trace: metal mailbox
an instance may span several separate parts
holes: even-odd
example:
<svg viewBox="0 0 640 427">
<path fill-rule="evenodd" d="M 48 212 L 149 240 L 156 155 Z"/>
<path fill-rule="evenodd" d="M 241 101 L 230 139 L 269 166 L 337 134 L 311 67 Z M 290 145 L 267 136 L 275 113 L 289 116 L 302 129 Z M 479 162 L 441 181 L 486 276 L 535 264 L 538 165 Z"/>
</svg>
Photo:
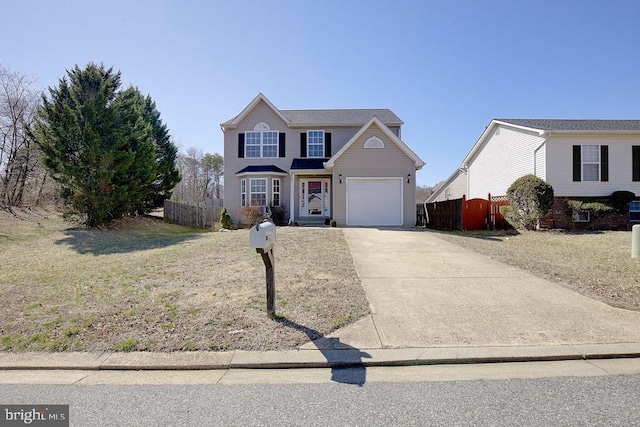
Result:
<svg viewBox="0 0 640 427">
<path fill-rule="evenodd" d="M 249 240 L 250 247 L 253 248 L 267 250 L 271 249 L 274 246 L 276 238 L 276 226 L 272 222 L 267 221 L 257 224 L 250 229 Z"/>
</svg>

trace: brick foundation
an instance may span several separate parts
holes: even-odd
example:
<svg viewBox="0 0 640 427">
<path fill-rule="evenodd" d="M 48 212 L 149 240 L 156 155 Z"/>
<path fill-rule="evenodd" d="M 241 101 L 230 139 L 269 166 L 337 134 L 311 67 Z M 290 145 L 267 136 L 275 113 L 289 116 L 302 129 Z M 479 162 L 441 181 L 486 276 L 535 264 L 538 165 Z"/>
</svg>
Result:
<svg viewBox="0 0 640 427">
<path fill-rule="evenodd" d="M 578 230 L 582 229 L 597 230 L 631 230 L 631 225 L 629 219 L 628 207 L 626 212 L 622 213 L 615 210 L 596 218 L 592 216 L 590 222 L 574 222 L 571 209 L 568 204 L 568 200 L 575 200 L 585 202 L 598 202 L 606 205 L 610 204 L 608 197 L 574 197 L 566 198 L 555 198 L 554 205 L 551 211 L 542 218 L 540 222 L 540 228 L 547 229 L 574 229 Z"/>
</svg>

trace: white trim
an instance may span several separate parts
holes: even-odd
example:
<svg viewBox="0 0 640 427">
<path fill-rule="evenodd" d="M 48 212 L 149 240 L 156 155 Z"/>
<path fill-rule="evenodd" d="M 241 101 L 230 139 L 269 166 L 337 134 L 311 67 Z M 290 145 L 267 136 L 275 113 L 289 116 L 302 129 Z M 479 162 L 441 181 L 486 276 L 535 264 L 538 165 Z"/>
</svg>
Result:
<svg viewBox="0 0 640 427">
<path fill-rule="evenodd" d="M 590 222 L 591 218 L 590 217 L 590 212 L 591 211 L 587 210 L 580 209 L 573 214 L 573 220 L 574 222 L 585 223 Z M 582 214 L 586 214 L 586 219 L 581 219 L 580 215 Z"/>
<path fill-rule="evenodd" d="M 289 125 L 291 122 L 260 92 L 251 102 L 248 106 L 243 109 L 241 113 L 237 116 L 228 124 L 221 124 L 221 128 L 224 130 L 235 129 L 237 126 L 258 104 L 261 101 L 265 102 L 285 123 L 285 124 Z"/>
<path fill-rule="evenodd" d="M 328 175 L 332 173 L 324 169 L 292 169 L 290 172 L 295 175 Z"/>
<path fill-rule="evenodd" d="M 275 207 L 275 206 L 280 207 L 282 204 L 282 180 L 279 178 L 271 178 L 271 189 L 272 187 L 271 196 L 271 205 Z M 278 194 L 278 204 L 276 205 L 274 200 L 275 198 L 275 194 Z M 277 185 L 278 191 L 276 191 L 276 183 L 277 181 Z"/>
<path fill-rule="evenodd" d="M 402 226 L 404 223 L 404 179 L 406 178 L 400 177 L 347 177 L 345 183 L 345 217 L 346 225 L 348 226 L 352 225 L 349 221 L 349 182 L 354 181 L 398 181 L 399 186 L 400 202 L 400 223 L 396 226 Z M 374 206 L 373 209 L 378 208 Z"/>
<path fill-rule="evenodd" d="M 295 187 L 296 189 L 295 180 L 295 174 L 290 169 L 289 173 L 290 177 L 289 181 L 290 193 L 289 211 L 290 215 L 289 222 L 292 223 L 294 222 L 295 212 Z"/>
<path fill-rule="evenodd" d="M 582 144 L 581 147 L 580 158 L 581 156 L 581 182 L 601 182 L 601 146 L 597 144 Z M 585 147 L 596 147 L 596 152 L 598 160 L 596 162 L 592 161 L 585 161 Z M 596 165 L 597 169 L 597 179 L 585 179 L 586 174 L 585 171 L 585 165 Z"/>
<path fill-rule="evenodd" d="M 365 131 L 375 124 L 381 131 L 405 153 L 408 157 L 414 161 L 416 170 L 419 170 L 426 164 L 401 140 L 383 123 L 374 115 L 371 120 L 360 129 L 340 150 L 325 163 L 325 168 L 331 170 L 334 166 L 336 160 L 357 140 L 363 135 Z"/>
<path fill-rule="evenodd" d="M 246 187 L 246 178 L 242 178 L 240 184 L 240 206 L 242 207 L 246 206 L 246 192 L 247 194 Z M 243 201 L 243 197 L 244 195 L 244 199 Z"/>
</svg>

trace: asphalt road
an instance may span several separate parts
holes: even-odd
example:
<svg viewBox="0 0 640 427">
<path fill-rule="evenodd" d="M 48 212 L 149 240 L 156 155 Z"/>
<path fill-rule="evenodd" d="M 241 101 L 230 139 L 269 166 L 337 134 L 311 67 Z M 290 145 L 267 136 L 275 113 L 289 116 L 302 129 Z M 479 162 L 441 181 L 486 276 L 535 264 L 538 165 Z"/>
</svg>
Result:
<svg viewBox="0 0 640 427">
<path fill-rule="evenodd" d="M 513 426 L 588 425 L 637 425 L 640 418 L 640 406 L 636 403 L 640 392 L 640 376 L 609 376 L 593 377 L 568 377 L 472 381 L 367 383 L 362 386 L 332 382 L 317 384 L 294 384 L 228 385 L 216 384 L 180 385 L 0 385 L 0 404 L 70 404 L 71 426 L 128 426 L 309 425 L 330 426 L 355 425 L 378 426 L 401 425 L 497 425 Z"/>
</svg>

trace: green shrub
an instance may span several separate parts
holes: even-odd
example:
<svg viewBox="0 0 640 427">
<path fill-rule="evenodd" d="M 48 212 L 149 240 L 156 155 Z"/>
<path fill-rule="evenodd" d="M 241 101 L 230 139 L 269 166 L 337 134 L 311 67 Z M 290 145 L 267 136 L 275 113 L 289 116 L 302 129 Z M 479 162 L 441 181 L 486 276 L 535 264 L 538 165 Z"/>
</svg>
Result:
<svg viewBox="0 0 640 427">
<path fill-rule="evenodd" d="M 627 191 L 614 191 L 609 197 L 610 205 L 620 213 L 626 213 L 628 210 L 630 202 L 634 200 L 636 196 L 633 192 Z"/>
<path fill-rule="evenodd" d="M 336 227 L 337 225 L 337 223 L 335 219 L 331 219 L 330 222 L 330 226 L 332 227 Z"/>
<path fill-rule="evenodd" d="M 571 212 L 571 216 L 575 216 L 577 212 L 582 211 L 590 211 L 591 215 L 590 216 L 591 220 L 601 217 L 615 210 L 610 206 L 597 202 L 586 202 L 574 200 L 568 200 L 567 203 Z"/>
<path fill-rule="evenodd" d="M 540 220 L 553 206 L 554 200 L 554 192 L 552 186 L 540 178 L 530 174 L 517 179 L 507 190 L 507 196 L 510 202 L 511 210 L 504 218 L 516 229 L 525 229 L 532 230 L 537 228 Z"/>
<path fill-rule="evenodd" d="M 228 212 L 226 207 L 223 207 L 223 208 L 220 215 L 220 222 L 223 228 L 227 229 L 231 229 L 232 225 L 231 217 L 230 216 Z"/>
</svg>

